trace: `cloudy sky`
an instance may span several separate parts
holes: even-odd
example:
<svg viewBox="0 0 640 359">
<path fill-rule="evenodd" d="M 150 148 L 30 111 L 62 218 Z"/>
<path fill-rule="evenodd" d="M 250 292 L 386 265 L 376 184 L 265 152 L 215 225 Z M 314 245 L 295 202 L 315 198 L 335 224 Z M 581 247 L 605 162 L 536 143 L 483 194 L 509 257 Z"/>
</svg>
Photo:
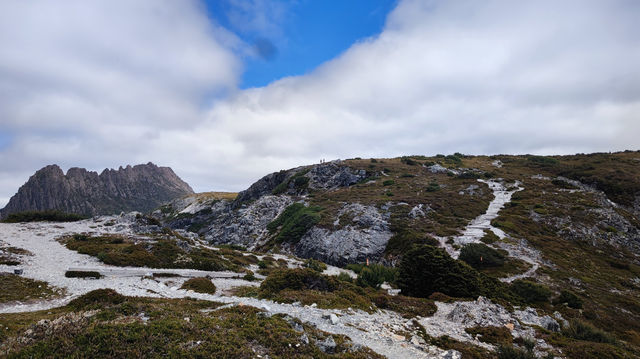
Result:
<svg viewBox="0 0 640 359">
<path fill-rule="evenodd" d="M 2 0 L 0 8 L 0 208 L 37 169 L 56 162 L 65 170 L 74 166 L 97 170 L 151 161 L 172 168 L 197 191 L 243 189 L 263 174 L 325 159 L 462 152 L 472 154 L 519 153 L 556 154 L 640 149 L 640 2 L 632 0 L 527 1 L 421 0 L 379 1 L 293 1 L 245 0 L 179 1 L 165 0 L 43 1 Z"/>
</svg>

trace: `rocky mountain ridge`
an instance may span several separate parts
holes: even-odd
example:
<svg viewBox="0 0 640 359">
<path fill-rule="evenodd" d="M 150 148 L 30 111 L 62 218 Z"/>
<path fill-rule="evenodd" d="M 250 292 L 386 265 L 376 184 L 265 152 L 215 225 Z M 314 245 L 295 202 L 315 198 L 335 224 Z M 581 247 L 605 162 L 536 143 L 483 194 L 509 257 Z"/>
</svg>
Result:
<svg viewBox="0 0 640 359">
<path fill-rule="evenodd" d="M 150 162 L 145 164 L 103 170 L 100 174 L 81 168 L 70 168 L 65 174 L 58 165 L 49 165 L 37 171 L 18 191 L 0 212 L 0 218 L 4 218 L 13 212 L 54 210 L 85 215 L 109 214 L 132 211 L 149 211 L 164 203 L 194 192 L 190 186 L 179 178 L 170 167 L 160 167 Z"/>
</svg>

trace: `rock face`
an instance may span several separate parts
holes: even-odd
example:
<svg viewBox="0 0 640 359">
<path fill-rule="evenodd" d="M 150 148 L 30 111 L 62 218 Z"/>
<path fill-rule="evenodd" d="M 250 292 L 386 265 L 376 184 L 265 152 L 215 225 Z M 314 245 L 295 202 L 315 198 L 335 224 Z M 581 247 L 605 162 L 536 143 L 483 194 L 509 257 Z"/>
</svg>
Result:
<svg viewBox="0 0 640 359">
<path fill-rule="evenodd" d="M 170 167 L 159 167 L 152 163 L 121 168 L 117 170 L 106 169 L 100 174 L 80 168 L 70 168 L 66 174 L 56 165 L 49 165 L 37 171 L 18 191 L 10 200 L 6 207 L 0 211 L 0 219 L 11 213 L 26 211 L 55 210 L 86 215 L 111 214 L 123 211 L 148 211 L 164 203 L 194 192 L 191 187 L 177 176 Z"/>
<path fill-rule="evenodd" d="M 345 265 L 349 263 L 359 263 L 364 262 L 368 259 L 377 260 L 381 258 L 388 242 L 394 233 L 390 232 L 388 221 L 390 213 L 381 213 L 373 206 L 367 206 L 357 203 L 345 205 L 340 211 L 334 224 L 335 228 L 343 222 L 347 222 L 343 217 L 351 219 L 348 223 L 343 223 L 343 227 L 332 230 L 315 227 L 308 231 L 304 236 L 290 251 L 303 258 L 312 258 L 336 265 Z"/>
</svg>

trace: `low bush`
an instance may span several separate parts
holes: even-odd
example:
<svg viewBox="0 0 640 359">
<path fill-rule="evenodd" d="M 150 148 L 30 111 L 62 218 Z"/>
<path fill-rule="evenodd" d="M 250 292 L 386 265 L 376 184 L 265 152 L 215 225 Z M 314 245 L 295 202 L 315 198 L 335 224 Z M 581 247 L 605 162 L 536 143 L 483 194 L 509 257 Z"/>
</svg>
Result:
<svg viewBox="0 0 640 359">
<path fill-rule="evenodd" d="M 562 349 L 567 358 L 587 358 L 610 359 L 623 359 L 630 358 L 627 354 L 622 352 L 617 348 L 609 344 L 605 343 L 581 342 L 575 342 Z"/>
<path fill-rule="evenodd" d="M 392 310 L 398 312 L 405 318 L 415 318 L 416 316 L 427 317 L 432 316 L 437 311 L 437 307 L 433 302 L 433 301 L 422 298 L 417 298 L 400 295 L 396 295 L 392 296 L 387 294 L 379 294 L 372 299 L 378 308 Z"/>
<path fill-rule="evenodd" d="M 45 211 L 28 211 L 11 213 L 1 222 L 10 223 L 33 222 L 41 221 L 62 222 L 73 222 L 89 218 L 82 215 L 52 210 L 47 210 Z"/>
<path fill-rule="evenodd" d="M 277 293 L 285 289 L 296 290 L 307 290 L 332 291 L 337 288 L 336 282 L 331 278 L 308 268 L 302 269 L 287 269 L 275 270 L 260 284 L 260 291 L 267 295 Z"/>
<path fill-rule="evenodd" d="M 505 346 L 500 346 L 497 351 L 497 359 L 535 359 L 537 358 L 533 351 L 526 350 L 515 347 L 511 345 Z"/>
<path fill-rule="evenodd" d="M 341 281 L 344 281 L 349 283 L 353 283 L 353 278 L 348 274 L 344 272 L 341 272 L 336 278 Z"/>
<path fill-rule="evenodd" d="M 247 273 L 243 278 L 244 280 L 249 281 L 256 281 L 257 279 L 253 273 Z"/>
<path fill-rule="evenodd" d="M 439 184 L 435 182 L 432 182 L 427 186 L 426 191 L 429 192 L 435 192 L 440 190 L 440 186 Z"/>
<path fill-rule="evenodd" d="M 324 263 L 320 261 L 313 259 L 309 259 L 305 261 L 305 267 L 321 273 L 325 270 L 327 269 L 327 265 Z"/>
<path fill-rule="evenodd" d="M 518 296 L 526 303 L 531 304 L 548 302 L 550 298 L 552 293 L 550 289 L 543 285 L 537 284 L 533 282 L 525 280 L 515 280 L 511 285 L 511 290 Z"/>
<path fill-rule="evenodd" d="M 433 292 L 440 292 L 449 296 L 472 298 L 482 295 L 492 298 L 511 298 L 505 285 L 497 280 L 481 274 L 465 263 L 454 259 L 443 249 L 428 245 L 416 246 L 405 254 L 398 268 L 398 278 L 396 282 L 404 295 L 428 298 Z"/>
<path fill-rule="evenodd" d="M 211 271 L 230 270 L 237 270 L 238 266 L 227 260 L 217 251 L 205 248 L 193 248 L 188 252 L 179 247 L 175 241 L 167 239 L 158 239 L 154 242 L 144 243 L 136 243 L 126 240 L 122 237 L 110 236 L 90 237 L 83 234 L 77 234 L 60 240 L 67 248 L 85 254 L 97 257 L 103 263 L 116 266 L 133 266 L 155 268 L 185 268 Z"/>
<path fill-rule="evenodd" d="M 562 332 L 565 336 L 579 340 L 581 340 L 599 343 L 608 343 L 613 344 L 617 341 L 612 335 L 585 322 L 578 320 L 572 320 L 568 327 L 563 328 Z"/>
<path fill-rule="evenodd" d="M 574 293 L 570 291 L 566 290 L 562 290 L 559 296 L 553 300 L 555 304 L 561 304 L 565 303 L 571 308 L 577 309 L 581 309 L 583 305 L 583 301 Z"/>
<path fill-rule="evenodd" d="M 126 299 L 126 297 L 118 293 L 112 289 L 98 289 L 87 293 L 73 300 L 69 304 L 69 306 L 75 309 L 87 309 L 97 307 L 101 307 L 108 304 L 118 304 L 123 303 Z"/>
<path fill-rule="evenodd" d="M 213 282 L 209 278 L 201 277 L 192 278 L 184 282 L 180 289 L 191 290 L 200 293 L 211 294 L 215 294 L 216 288 Z"/>
<path fill-rule="evenodd" d="M 393 180 L 386 180 L 382 182 L 383 186 L 389 186 L 395 184 L 395 181 Z"/>
<path fill-rule="evenodd" d="M 364 287 L 371 287 L 376 289 L 380 287 L 382 283 L 386 282 L 393 283 L 397 278 L 397 269 L 379 264 L 371 264 L 371 265 L 362 267 L 358 274 L 356 282 L 359 286 Z"/>
<path fill-rule="evenodd" d="M 498 267 L 504 265 L 505 257 L 502 253 L 482 243 L 471 243 L 464 246 L 461 250 L 459 258 L 476 269 L 490 267 Z"/>
<path fill-rule="evenodd" d="M 66 271 L 65 273 L 65 277 L 70 278 L 91 278 L 98 279 L 102 277 L 102 276 L 99 272 L 93 271 Z"/>
<path fill-rule="evenodd" d="M 488 327 L 480 327 L 479 326 L 465 329 L 466 332 L 474 336 L 478 336 L 478 340 L 482 342 L 493 344 L 508 345 L 513 342 L 513 338 L 511 334 L 510 330 L 505 327 L 490 326 Z"/>
</svg>

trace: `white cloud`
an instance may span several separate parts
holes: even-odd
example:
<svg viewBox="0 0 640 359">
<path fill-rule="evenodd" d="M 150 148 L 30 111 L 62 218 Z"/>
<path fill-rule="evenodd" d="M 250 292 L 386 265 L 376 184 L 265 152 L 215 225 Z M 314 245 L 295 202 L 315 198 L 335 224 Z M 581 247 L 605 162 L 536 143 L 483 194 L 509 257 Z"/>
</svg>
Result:
<svg viewBox="0 0 640 359">
<path fill-rule="evenodd" d="M 638 149 L 640 102 L 640 41 L 637 22 L 640 6 L 630 1 L 428 1 L 406 0 L 390 14 L 382 34 L 355 44 L 344 53 L 305 76 L 285 78 L 262 88 L 233 91 L 240 67 L 234 56 L 242 46 L 227 31 L 208 25 L 192 3 L 176 2 L 151 2 L 135 9 L 125 8 L 130 2 L 119 3 L 120 9 L 99 9 L 86 25 L 37 17 L 22 27 L 17 19 L 30 17 L 21 13 L 11 21 L 0 18 L 0 34 L 26 26 L 16 41 L 2 34 L 2 45 L 26 46 L 26 51 L 0 49 L 0 113 L 16 136 L 12 145 L 0 153 L 0 161 L 11 163 L 5 171 L 15 173 L 53 162 L 94 168 L 149 161 L 171 166 L 198 190 L 240 190 L 267 172 L 326 159 L 338 158 L 462 152 L 469 153 L 563 153 Z M 225 93 L 205 113 L 201 100 L 212 91 Z M 127 14 L 117 27 L 108 19 L 121 11 Z M 55 29 L 38 31 L 30 28 L 42 20 Z M 82 30 L 95 22 L 96 33 Z M 74 41 L 76 32 L 83 32 L 82 41 Z M 16 187 L 4 187 L 3 192 L 15 191 Z M 74 3 L 83 9 L 88 2 Z M 126 37 L 122 44 L 115 40 Z"/>
</svg>

